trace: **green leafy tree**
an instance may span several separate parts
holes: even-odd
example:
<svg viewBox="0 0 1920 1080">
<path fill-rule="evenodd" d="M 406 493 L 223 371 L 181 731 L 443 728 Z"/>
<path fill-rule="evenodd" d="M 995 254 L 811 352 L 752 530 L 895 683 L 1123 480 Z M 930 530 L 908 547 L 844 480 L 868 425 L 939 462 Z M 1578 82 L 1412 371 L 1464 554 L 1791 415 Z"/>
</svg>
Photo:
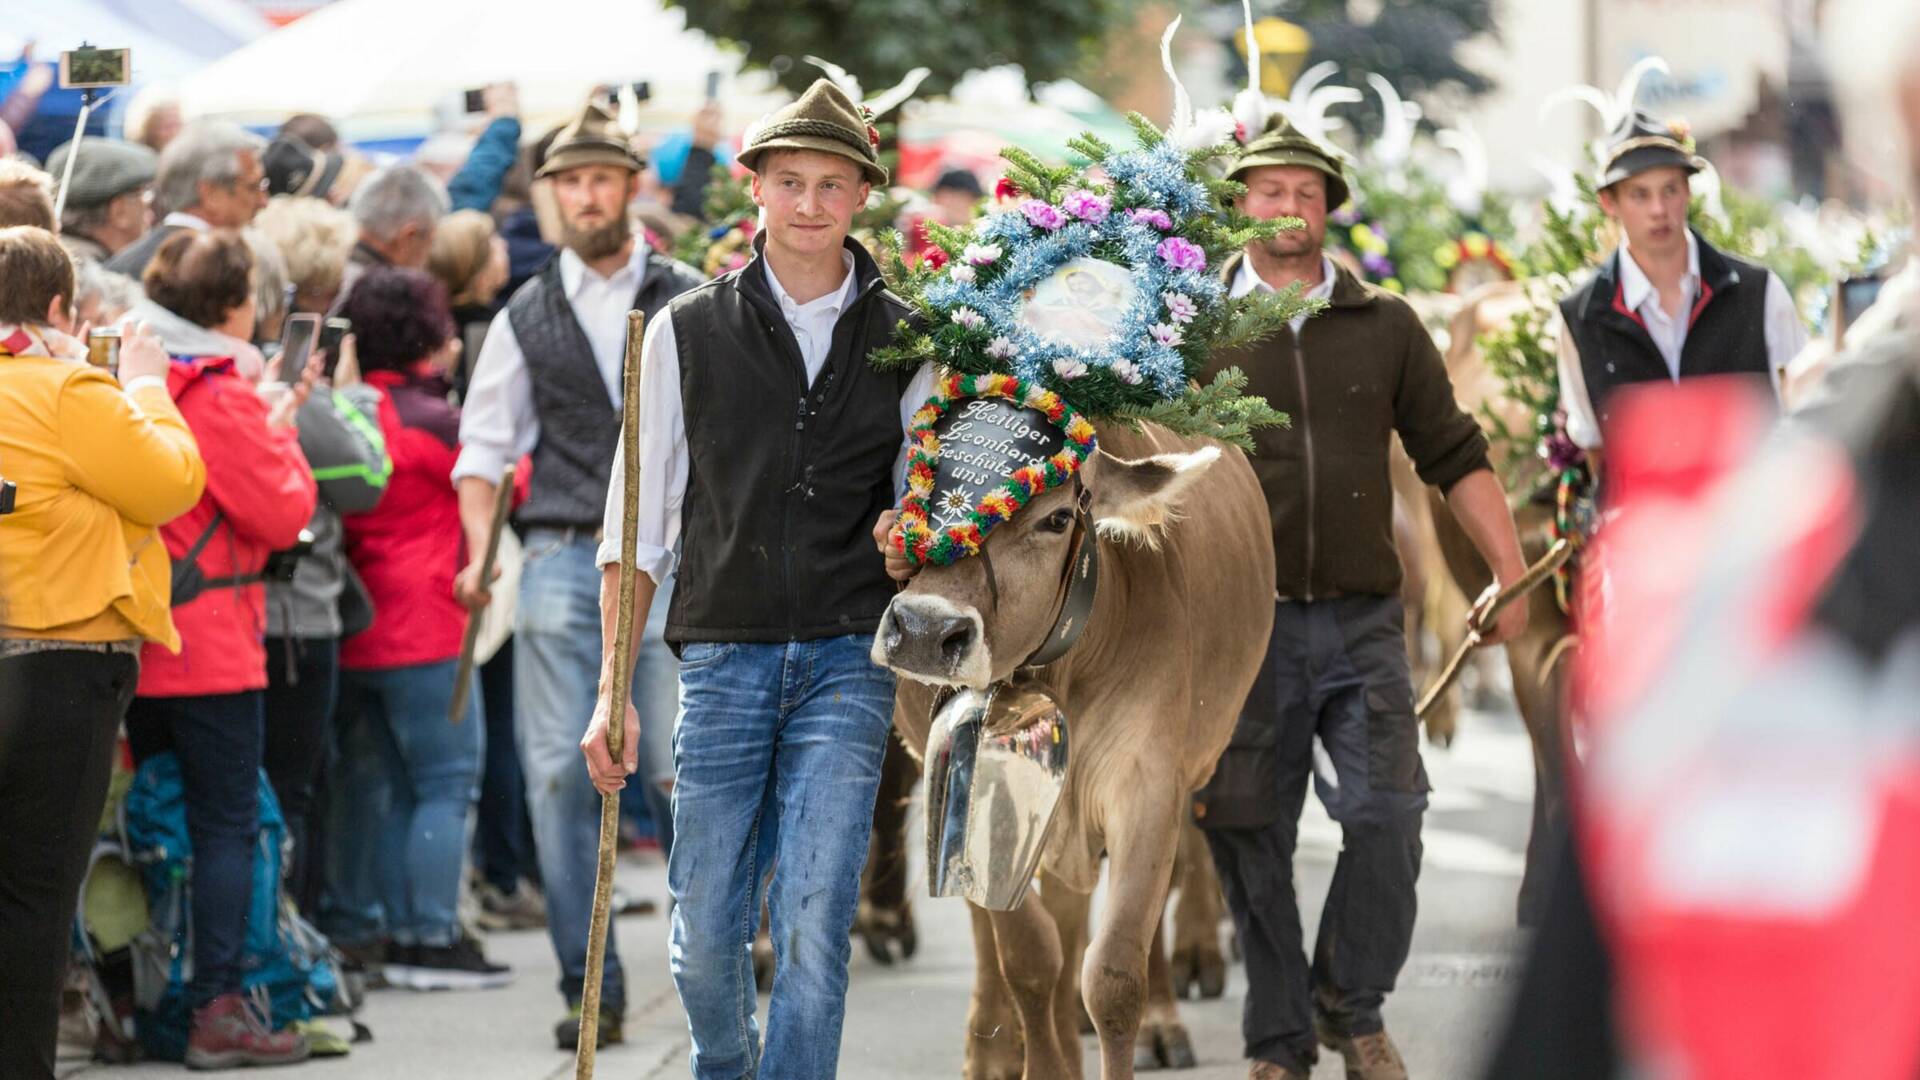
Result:
<svg viewBox="0 0 1920 1080">
<path fill-rule="evenodd" d="M 870 90 L 892 85 L 915 67 L 926 66 L 933 72 L 920 91 L 924 95 L 942 94 L 966 71 L 1006 63 L 1018 63 L 1033 82 L 1077 75 L 1115 28 L 1129 25 L 1137 0 L 830 0 L 802 5 L 782 0 L 676 0 L 686 12 L 689 25 L 712 36 L 744 46 L 749 61 L 772 69 L 784 86 L 799 92 L 821 74 L 802 58 L 816 55 L 847 68 Z"/>
<path fill-rule="evenodd" d="M 1370 71 L 1388 77 L 1403 96 L 1411 98 L 1431 90 L 1444 89 L 1475 97 L 1496 87 L 1495 79 L 1460 62 L 1458 46 L 1472 38 L 1497 31 L 1498 0 L 1374 0 L 1377 13 L 1368 23 L 1353 18 L 1358 6 L 1346 0 L 1284 0 L 1263 4 L 1255 0 L 1255 15 L 1272 14 L 1299 24 L 1312 36 L 1307 65 L 1329 60 L 1341 65 L 1343 83 L 1365 88 L 1364 75 Z M 1366 131 L 1378 130 L 1379 117 L 1349 108 L 1340 115 L 1353 117 Z"/>
</svg>

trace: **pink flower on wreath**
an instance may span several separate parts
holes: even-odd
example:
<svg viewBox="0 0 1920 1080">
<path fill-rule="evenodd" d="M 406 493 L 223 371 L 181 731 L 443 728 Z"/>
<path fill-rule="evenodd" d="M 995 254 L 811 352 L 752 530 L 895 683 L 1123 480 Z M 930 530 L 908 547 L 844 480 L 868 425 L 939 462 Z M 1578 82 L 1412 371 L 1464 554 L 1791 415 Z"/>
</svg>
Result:
<svg viewBox="0 0 1920 1080">
<path fill-rule="evenodd" d="M 1126 212 L 1127 216 L 1133 223 L 1147 226 L 1163 232 L 1169 231 L 1173 225 L 1171 218 L 1162 210 L 1147 208 L 1145 209 L 1133 209 Z"/>
<path fill-rule="evenodd" d="M 1175 269 L 1197 271 L 1205 268 L 1207 261 L 1204 251 L 1198 246 L 1183 238 L 1175 236 L 1164 239 L 1156 248 L 1156 252 L 1160 258 Z"/>
<path fill-rule="evenodd" d="M 1165 323 L 1158 323 L 1150 327 L 1150 335 L 1162 346 L 1173 347 L 1180 345 L 1184 341 L 1183 336 L 1177 326 Z"/>
<path fill-rule="evenodd" d="M 1135 363 L 1126 359 L 1115 359 L 1109 367 L 1113 374 L 1123 382 L 1132 385 L 1138 385 L 1143 381 L 1143 377 Z"/>
<path fill-rule="evenodd" d="M 1068 194 L 1063 201 L 1062 206 L 1067 213 L 1082 220 L 1096 224 L 1102 221 L 1109 215 L 1111 208 L 1111 198 L 1084 190 L 1077 190 Z"/>
<path fill-rule="evenodd" d="M 1033 226 L 1050 231 L 1060 229 L 1067 221 L 1061 210 L 1043 201 L 1035 199 L 1027 199 L 1020 204 L 1020 211 Z"/>
<path fill-rule="evenodd" d="M 1198 311 L 1197 304 L 1186 294 L 1172 292 L 1162 293 L 1162 299 L 1172 323 L 1181 324 L 1191 322 L 1196 316 Z"/>
</svg>

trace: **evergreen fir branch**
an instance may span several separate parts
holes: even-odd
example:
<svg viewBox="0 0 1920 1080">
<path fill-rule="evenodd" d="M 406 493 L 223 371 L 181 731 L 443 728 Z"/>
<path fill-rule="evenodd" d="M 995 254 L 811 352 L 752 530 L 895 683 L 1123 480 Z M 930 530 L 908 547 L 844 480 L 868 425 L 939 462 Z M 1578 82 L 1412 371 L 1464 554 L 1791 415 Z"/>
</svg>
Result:
<svg viewBox="0 0 1920 1080">
<path fill-rule="evenodd" d="M 1213 341 L 1213 349 L 1220 350 L 1244 348 L 1271 337 L 1281 327 L 1302 314 L 1310 316 L 1317 314 L 1327 306 L 1324 300 L 1304 298 L 1302 285 L 1297 282 L 1277 292 L 1256 291 L 1245 297 L 1227 301 L 1225 316 Z"/>
<path fill-rule="evenodd" d="M 1024 193 L 1033 198 L 1049 202 L 1056 202 L 1060 187 L 1073 178 L 1077 170 L 1064 166 L 1056 167 L 1047 165 L 1029 151 L 1016 146 L 1002 148 L 1001 156 L 1011 164 L 1007 176 Z"/>
<path fill-rule="evenodd" d="M 1165 136 L 1158 126 L 1136 111 L 1131 111 L 1125 116 L 1126 121 L 1133 129 L 1142 150 L 1150 150 L 1160 145 L 1165 140 Z"/>
<path fill-rule="evenodd" d="M 1092 164 L 1102 164 L 1115 152 L 1115 148 L 1091 132 L 1081 132 L 1068 140 L 1066 144 L 1068 149 L 1083 156 Z"/>
<path fill-rule="evenodd" d="M 929 219 L 923 222 L 923 227 L 929 240 L 950 255 L 957 255 L 966 247 L 969 232 L 963 228 L 953 228 Z"/>
<path fill-rule="evenodd" d="M 875 368 L 885 371 L 915 371 L 924 363 L 939 362 L 932 336 L 915 332 L 908 320 L 901 320 L 896 324 L 894 344 L 877 348 L 869 352 L 868 360 Z"/>
<path fill-rule="evenodd" d="M 1290 426 L 1290 418 L 1267 404 L 1264 398 L 1243 395 L 1248 378 L 1237 367 L 1218 372 L 1212 383 L 1195 387 L 1184 397 L 1169 401 L 1160 401 L 1145 407 L 1131 406 L 1115 411 L 1114 417 L 1131 425 L 1154 423 L 1180 436 L 1213 438 L 1249 453 L 1254 453 L 1252 433 L 1255 429 L 1276 426 Z"/>
</svg>

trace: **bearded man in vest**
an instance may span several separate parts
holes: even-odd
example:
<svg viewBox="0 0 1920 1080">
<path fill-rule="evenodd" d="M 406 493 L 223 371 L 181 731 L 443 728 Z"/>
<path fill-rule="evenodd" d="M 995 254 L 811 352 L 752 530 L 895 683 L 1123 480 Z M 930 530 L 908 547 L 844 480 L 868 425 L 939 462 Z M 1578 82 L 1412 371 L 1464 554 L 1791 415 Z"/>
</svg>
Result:
<svg viewBox="0 0 1920 1080">
<path fill-rule="evenodd" d="M 1239 208 L 1254 218 L 1297 217 L 1305 226 L 1253 244 L 1221 270 L 1234 297 L 1295 286 L 1328 306 L 1248 348 L 1220 351 L 1209 360 L 1209 375 L 1236 366 L 1248 376 L 1247 391 L 1290 415 L 1292 426 L 1260 429 L 1251 461 L 1269 504 L 1278 573 L 1275 620 L 1265 662 L 1213 778 L 1195 797 L 1195 813 L 1218 867 L 1248 965 L 1242 1036 L 1251 1080 L 1305 1080 L 1323 1044 L 1341 1054 L 1349 1080 L 1405 1080 L 1407 1073 L 1379 1011 L 1410 951 L 1427 791 L 1403 632 L 1399 561 L 1393 541 L 1389 446 L 1397 433 L 1423 481 L 1438 488 L 1499 582 L 1514 582 L 1525 570 L 1503 489 L 1489 465 L 1486 438 L 1456 402 L 1444 363 L 1413 310 L 1400 297 L 1359 280 L 1322 252 L 1327 216 L 1348 199 L 1342 165 L 1334 154 L 1282 120 L 1248 144 L 1228 176 L 1248 186 Z M 1292 875 L 1298 828 L 1309 780 L 1344 837 L 1309 965 Z M 1505 608 L 1483 641 L 1506 641 L 1525 630 L 1526 606 Z M 1324 744 L 1331 769 L 1315 770 L 1314 738 Z"/>
<path fill-rule="evenodd" d="M 1764 268 L 1717 250 L 1688 225 L 1691 197 L 1688 178 L 1707 164 L 1694 154 L 1684 121 L 1663 124 L 1638 111 L 1612 138 L 1597 181 L 1600 206 L 1625 237 L 1590 279 L 1560 302 L 1562 325 L 1557 349 L 1560 394 L 1569 439 L 1587 452 L 1595 473 L 1599 475 L 1604 434 L 1614 393 L 1623 386 L 1710 375 L 1743 376 L 1776 401 L 1785 368 L 1806 342 L 1806 333 L 1783 282 Z"/>
<path fill-rule="evenodd" d="M 605 743 L 614 663 L 609 629 L 598 705 L 581 748 L 596 787 L 617 792 L 638 763 L 632 753 L 643 726 L 675 725 L 674 848 L 669 859 L 672 973 L 691 1029 L 691 1073 L 702 1080 L 831 1078 L 839 1058 L 852 924 L 893 706 L 894 678 L 870 660 L 871 638 L 895 590 L 871 531 L 897 498 L 912 413 L 932 394 L 932 373 L 885 374 L 867 363 L 868 352 L 889 343 L 912 309 L 887 289 L 870 254 L 847 237 L 854 214 L 887 178 L 865 112 L 824 79 L 754 130 L 738 160 L 753 173 L 753 197 L 765 215 L 750 264 L 679 297 L 646 331 L 640 389 L 636 609 L 647 605 L 680 554 L 665 636 L 681 658 L 678 717 L 624 707 L 627 761 L 610 761 Z M 756 990 L 750 952 L 763 894 L 769 897 L 776 963 L 764 1051 L 755 1018 Z M 617 486 L 608 499 L 600 561 L 604 625 L 612 627 L 619 597 L 622 506 Z"/>
<path fill-rule="evenodd" d="M 478 579 L 502 469 L 531 455 L 531 492 L 515 514 L 525 553 L 514 632 L 515 732 L 547 905 L 549 934 L 561 966 L 560 989 L 570 1013 L 555 1026 L 556 1041 L 565 1050 L 575 1047 L 596 871 L 600 800 L 574 757 L 600 663 L 597 550 L 599 525 L 619 434 L 627 312 L 638 308 L 652 320 L 672 299 L 702 283 L 697 271 L 651 252 L 632 232 L 627 212 L 644 168 L 604 107 L 593 103 L 555 139 L 537 175 L 551 180 L 564 230 L 559 253 L 515 293 L 488 329 L 463 406 L 460 455 L 453 471 L 471 563 L 455 582 L 456 595 L 473 607 L 487 603 L 489 584 Z M 609 925 L 598 1037 L 602 1043 L 621 1041 L 625 981 Z M 667 762 L 649 760 L 645 793 L 665 849 L 670 850 Z M 671 703 L 675 694 L 670 659 L 665 665 L 642 663 L 633 683 L 636 700 Z M 657 633 L 662 612 L 653 614 L 652 650 L 663 650 Z M 649 759 L 668 755 L 662 739 L 650 747 Z"/>
</svg>

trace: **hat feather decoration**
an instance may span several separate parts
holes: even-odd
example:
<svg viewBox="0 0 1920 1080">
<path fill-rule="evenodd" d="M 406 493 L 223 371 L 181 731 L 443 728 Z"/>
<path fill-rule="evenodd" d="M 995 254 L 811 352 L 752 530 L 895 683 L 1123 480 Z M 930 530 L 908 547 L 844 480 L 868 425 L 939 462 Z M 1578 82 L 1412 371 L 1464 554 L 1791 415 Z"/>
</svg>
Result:
<svg viewBox="0 0 1920 1080">
<path fill-rule="evenodd" d="M 1439 146 L 1456 154 L 1461 160 L 1461 170 L 1446 182 L 1448 201 L 1463 214 L 1476 215 L 1483 209 L 1490 178 L 1490 162 L 1486 144 L 1470 121 L 1463 119 L 1458 126 L 1439 130 L 1434 137 Z"/>
<path fill-rule="evenodd" d="M 1286 101 L 1272 101 L 1272 110 L 1285 116 L 1299 132 L 1316 142 L 1338 152 L 1327 135 L 1342 125 L 1339 120 L 1328 115 L 1329 110 L 1336 105 L 1357 103 L 1363 100 L 1362 92 L 1349 87 L 1336 85 L 1324 86 L 1319 85 L 1339 69 L 1334 61 L 1324 61 L 1311 67 L 1297 78 Z"/>
<path fill-rule="evenodd" d="M 1164 32 L 1159 46 L 1163 70 L 1173 86 L 1174 95 L 1173 110 L 1165 137 L 1176 146 L 1191 153 L 1234 140 L 1236 119 L 1226 109 L 1212 108 L 1196 112 L 1190 95 L 1176 73 L 1172 58 L 1171 45 L 1183 18 L 1176 15 Z"/>
<path fill-rule="evenodd" d="M 864 104 L 874 119 L 883 116 L 907 101 L 931 73 L 930 67 L 917 67 L 909 71 L 900 82 L 869 99 L 864 96 L 860 81 L 842 66 L 816 56 L 808 55 L 804 60 L 822 70 L 851 100 Z"/>
<path fill-rule="evenodd" d="M 1654 72 L 1670 76 L 1671 68 L 1663 58 L 1650 55 L 1630 67 L 1612 93 L 1587 84 L 1572 84 L 1550 94 L 1541 102 L 1537 115 L 1544 121 L 1555 108 L 1570 101 L 1587 104 L 1599 114 L 1605 138 L 1610 139 L 1627 129 L 1633 121 L 1636 100 L 1641 84 L 1647 75 Z M 1595 163 L 1602 163 L 1605 143 L 1605 139 L 1595 146 Z"/>
<path fill-rule="evenodd" d="M 1231 111 L 1237 126 L 1236 130 L 1241 142 L 1249 142 L 1265 131 L 1270 115 L 1267 99 L 1261 87 L 1261 57 L 1255 32 L 1250 0 L 1242 0 L 1243 16 L 1243 29 L 1247 59 L 1248 85 L 1234 97 Z"/>
<path fill-rule="evenodd" d="M 1702 198 L 1702 208 L 1705 214 L 1724 228 L 1730 226 L 1730 219 L 1724 204 L 1722 178 L 1711 162 L 1701 157 L 1699 161 L 1700 169 L 1690 177 L 1691 191 Z"/>
<path fill-rule="evenodd" d="M 1403 99 L 1390 81 L 1377 73 L 1369 72 L 1366 79 L 1381 99 L 1383 118 L 1382 134 L 1374 143 L 1372 153 L 1375 161 L 1391 175 L 1396 174 L 1411 158 L 1414 138 L 1422 111 L 1418 103 Z"/>
<path fill-rule="evenodd" d="M 1576 212 L 1583 204 L 1582 198 L 1574 169 L 1554 159 L 1536 154 L 1531 157 L 1530 162 L 1535 170 L 1548 181 L 1549 187 L 1547 202 L 1556 212 L 1564 215 Z"/>
</svg>

